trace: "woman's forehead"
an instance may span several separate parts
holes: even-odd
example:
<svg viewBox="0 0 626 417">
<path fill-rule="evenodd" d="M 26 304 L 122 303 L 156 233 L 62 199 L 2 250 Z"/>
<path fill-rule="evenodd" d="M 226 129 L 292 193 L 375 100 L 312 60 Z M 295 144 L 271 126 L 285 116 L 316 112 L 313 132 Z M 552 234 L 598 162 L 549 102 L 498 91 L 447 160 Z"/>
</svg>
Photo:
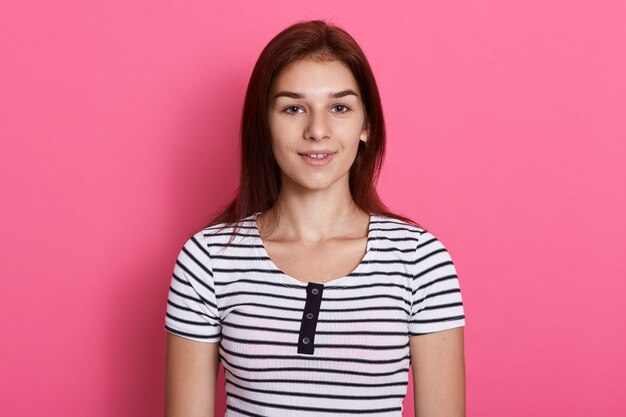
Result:
<svg viewBox="0 0 626 417">
<path fill-rule="evenodd" d="M 281 90 L 294 92 L 304 96 L 311 94 L 320 94 L 335 93 L 346 90 L 352 90 L 358 94 L 358 86 L 357 82 L 349 68 L 342 62 L 338 60 L 320 62 L 309 59 L 304 59 L 290 64 L 286 67 L 282 69 L 274 80 L 272 87 L 273 92 Z"/>
</svg>

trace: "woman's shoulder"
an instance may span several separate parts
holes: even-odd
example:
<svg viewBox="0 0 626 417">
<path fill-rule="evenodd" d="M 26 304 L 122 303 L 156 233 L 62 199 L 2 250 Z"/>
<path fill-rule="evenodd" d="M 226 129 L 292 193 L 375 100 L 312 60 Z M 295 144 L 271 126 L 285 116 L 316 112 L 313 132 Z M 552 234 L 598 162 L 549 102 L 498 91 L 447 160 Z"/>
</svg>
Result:
<svg viewBox="0 0 626 417">
<path fill-rule="evenodd" d="M 255 225 L 253 215 L 250 215 L 242 218 L 234 222 L 221 222 L 208 225 L 196 230 L 193 234 L 193 237 L 203 242 L 207 245 L 218 246 L 225 245 L 229 242 L 241 240 L 254 236 Z"/>
<path fill-rule="evenodd" d="M 378 226 L 372 230 L 372 237 L 377 241 L 378 250 L 386 252 L 392 252 L 397 254 L 419 270 L 416 270 L 415 275 L 419 274 L 425 268 L 430 268 L 436 265 L 453 265 L 447 245 L 439 239 L 438 235 L 423 227 L 398 218 L 383 216 L 377 216 L 377 220 Z"/>
<path fill-rule="evenodd" d="M 373 214 L 371 219 L 370 238 L 377 242 L 378 246 L 388 250 L 394 248 L 400 251 L 409 253 L 413 251 L 419 241 L 420 236 L 425 233 L 425 229 L 417 225 L 400 218 L 378 214 Z"/>
<path fill-rule="evenodd" d="M 380 214 L 372 214 L 372 223 L 378 228 L 384 231 L 412 235 L 419 235 L 427 231 L 422 226 L 410 222 L 401 218 Z"/>
</svg>

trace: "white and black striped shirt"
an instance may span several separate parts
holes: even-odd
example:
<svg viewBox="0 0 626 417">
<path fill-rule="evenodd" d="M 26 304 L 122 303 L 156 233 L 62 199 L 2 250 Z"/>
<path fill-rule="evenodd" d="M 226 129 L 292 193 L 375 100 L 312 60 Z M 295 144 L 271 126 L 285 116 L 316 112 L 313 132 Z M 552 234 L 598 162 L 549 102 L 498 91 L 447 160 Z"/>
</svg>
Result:
<svg viewBox="0 0 626 417">
<path fill-rule="evenodd" d="M 310 417 L 348 415 L 401 417 L 403 399 L 406 395 L 410 362 L 409 336 L 440 331 L 466 325 L 458 277 L 450 255 L 441 242 L 430 232 L 397 219 L 371 214 L 366 253 L 352 274 L 323 283 L 305 283 L 283 273 L 270 259 L 264 247 L 255 222 L 259 212 L 240 220 L 241 227 L 230 247 L 224 248 L 234 228 L 215 233 L 219 225 L 210 226 L 194 234 L 184 245 L 174 267 L 167 303 L 164 329 L 179 336 L 202 342 L 220 342 L 219 352 L 226 379 L 226 416 L 267 416 Z"/>
</svg>

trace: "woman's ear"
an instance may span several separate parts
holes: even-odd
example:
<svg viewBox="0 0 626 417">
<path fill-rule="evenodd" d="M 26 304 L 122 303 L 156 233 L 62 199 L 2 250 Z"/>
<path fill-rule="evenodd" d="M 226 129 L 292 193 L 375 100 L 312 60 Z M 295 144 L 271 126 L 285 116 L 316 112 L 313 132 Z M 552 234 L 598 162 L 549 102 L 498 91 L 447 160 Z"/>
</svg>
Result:
<svg viewBox="0 0 626 417">
<path fill-rule="evenodd" d="M 360 135 L 360 140 L 366 143 L 369 137 L 369 127 L 367 127 L 363 129 Z"/>
</svg>

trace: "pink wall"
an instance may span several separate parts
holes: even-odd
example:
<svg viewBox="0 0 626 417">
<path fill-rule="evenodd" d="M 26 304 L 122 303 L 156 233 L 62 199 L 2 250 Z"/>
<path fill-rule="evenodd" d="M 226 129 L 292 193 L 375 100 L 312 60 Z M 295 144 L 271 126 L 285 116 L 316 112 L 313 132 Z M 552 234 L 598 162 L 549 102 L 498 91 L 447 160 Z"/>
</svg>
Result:
<svg viewBox="0 0 626 417">
<path fill-rule="evenodd" d="M 346 28 L 362 44 L 379 81 L 389 130 L 388 155 L 378 188 L 390 207 L 419 221 L 440 237 L 455 258 L 465 301 L 468 416 L 626 416 L 626 309 L 622 300 L 626 291 L 626 168 L 626 7 L 624 1 L 472 1 L 363 3 L 354 1 L 277 2 L 138 1 L 128 2 L 3 2 L 0 6 L 0 98 L 1 272 L 0 414 L 15 416 L 161 416 L 165 336 L 163 321 L 168 284 L 176 255 L 186 237 L 205 223 L 236 187 L 238 118 L 249 73 L 263 45 L 280 30 L 300 18 L 328 18 Z M 412 396 L 408 393 L 405 416 L 413 415 Z"/>
</svg>

